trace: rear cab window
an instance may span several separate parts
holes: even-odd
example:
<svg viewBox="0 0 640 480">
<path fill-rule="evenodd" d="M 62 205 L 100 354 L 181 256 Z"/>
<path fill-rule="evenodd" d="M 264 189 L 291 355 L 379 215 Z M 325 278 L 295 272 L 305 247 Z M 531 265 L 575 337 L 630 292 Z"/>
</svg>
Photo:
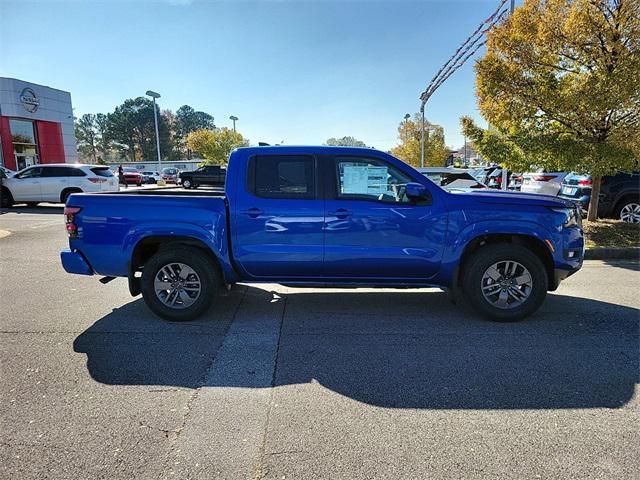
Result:
<svg viewBox="0 0 640 480">
<path fill-rule="evenodd" d="M 313 156 L 307 155 L 259 155 L 251 158 L 248 173 L 248 190 L 257 197 L 267 198 L 294 199 L 316 199 L 315 161 Z"/>
</svg>

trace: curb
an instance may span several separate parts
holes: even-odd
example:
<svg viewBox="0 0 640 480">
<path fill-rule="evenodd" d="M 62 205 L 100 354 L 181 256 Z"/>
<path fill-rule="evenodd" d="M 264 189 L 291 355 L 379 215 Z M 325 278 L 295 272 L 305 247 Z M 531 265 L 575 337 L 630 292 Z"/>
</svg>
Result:
<svg viewBox="0 0 640 480">
<path fill-rule="evenodd" d="M 584 257 L 585 260 L 600 260 L 623 259 L 631 259 L 636 260 L 640 259 L 640 247 L 628 247 L 626 248 L 598 248 L 586 249 Z"/>
</svg>

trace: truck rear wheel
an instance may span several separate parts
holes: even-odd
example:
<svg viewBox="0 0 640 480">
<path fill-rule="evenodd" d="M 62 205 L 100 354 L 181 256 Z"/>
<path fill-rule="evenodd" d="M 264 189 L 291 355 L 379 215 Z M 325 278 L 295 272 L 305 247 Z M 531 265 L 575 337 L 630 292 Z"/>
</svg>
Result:
<svg viewBox="0 0 640 480">
<path fill-rule="evenodd" d="M 212 261 L 208 256 L 198 249 L 186 246 L 178 246 L 173 248 L 170 247 L 155 254 L 144 266 L 141 282 L 141 287 L 143 298 L 147 306 L 157 315 L 167 320 L 174 321 L 188 321 L 196 318 L 205 312 L 211 304 L 219 288 L 220 281 Z"/>
<path fill-rule="evenodd" d="M 510 244 L 484 246 L 473 257 L 464 272 L 464 291 L 472 306 L 482 315 L 492 320 L 506 322 L 521 320 L 535 312 L 542 304 L 546 296 L 548 280 L 545 268 L 541 260 L 533 253 L 522 246 Z"/>
</svg>

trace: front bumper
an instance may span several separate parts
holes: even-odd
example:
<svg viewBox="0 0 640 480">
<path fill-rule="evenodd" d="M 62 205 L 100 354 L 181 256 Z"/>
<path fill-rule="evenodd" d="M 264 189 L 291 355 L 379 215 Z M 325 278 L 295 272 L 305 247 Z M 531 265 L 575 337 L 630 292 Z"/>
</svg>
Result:
<svg viewBox="0 0 640 480">
<path fill-rule="evenodd" d="M 85 275 L 92 275 L 94 274 L 93 270 L 87 261 L 81 253 L 68 250 L 63 250 L 60 254 L 62 265 L 65 271 L 69 273 Z"/>
<path fill-rule="evenodd" d="M 585 246 L 583 230 L 580 228 L 572 228 L 563 228 L 562 235 L 562 250 L 556 253 L 555 258 L 554 273 L 552 281 L 553 283 L 549 289 L 553 291 L 557 288 L 561 281 L 572 275 L 582 267 L 583 263 Z"/>
</svg>

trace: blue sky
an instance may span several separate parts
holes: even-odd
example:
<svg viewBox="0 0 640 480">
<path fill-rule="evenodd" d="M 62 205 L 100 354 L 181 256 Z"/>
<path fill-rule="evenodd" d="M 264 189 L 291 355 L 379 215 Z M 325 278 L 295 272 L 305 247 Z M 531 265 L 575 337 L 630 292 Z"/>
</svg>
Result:
<svg viewBox="0 0 640 480">
<path fill-rule="evenodd" d="M 397 143 L 397 126 L 405 114 L 419 111 L 419 94 L 440 66 L 477 25 L 495 9 L 499 0 L 447 1 L 357 1 L 327 2 L 279 1 L 265 2 L 176 0 L 156 1 L 94 1 L 38 2 L 0 0 L 0 74 L 71 91 L 76 116 L 86 113 L 108 112 L 127 98 L 138 96 L 151 89 L 161 93 L 160 106 L 174 110 L 185 103 L 214 115 L 217 126 L 230 126 L 229 115 L 239 116 L 238 129 L 253 142 L 318 144 L 333 136 L 351 135 L 377 148 L 388 149 Z M 462 146 L 458 117 L 468 115 L 480 119 L 475 99 L 473 66 L 470 61 L 442 86 L 427 105 L 427 119 L 444 127 L 448 146 Z"/>
</svg>

